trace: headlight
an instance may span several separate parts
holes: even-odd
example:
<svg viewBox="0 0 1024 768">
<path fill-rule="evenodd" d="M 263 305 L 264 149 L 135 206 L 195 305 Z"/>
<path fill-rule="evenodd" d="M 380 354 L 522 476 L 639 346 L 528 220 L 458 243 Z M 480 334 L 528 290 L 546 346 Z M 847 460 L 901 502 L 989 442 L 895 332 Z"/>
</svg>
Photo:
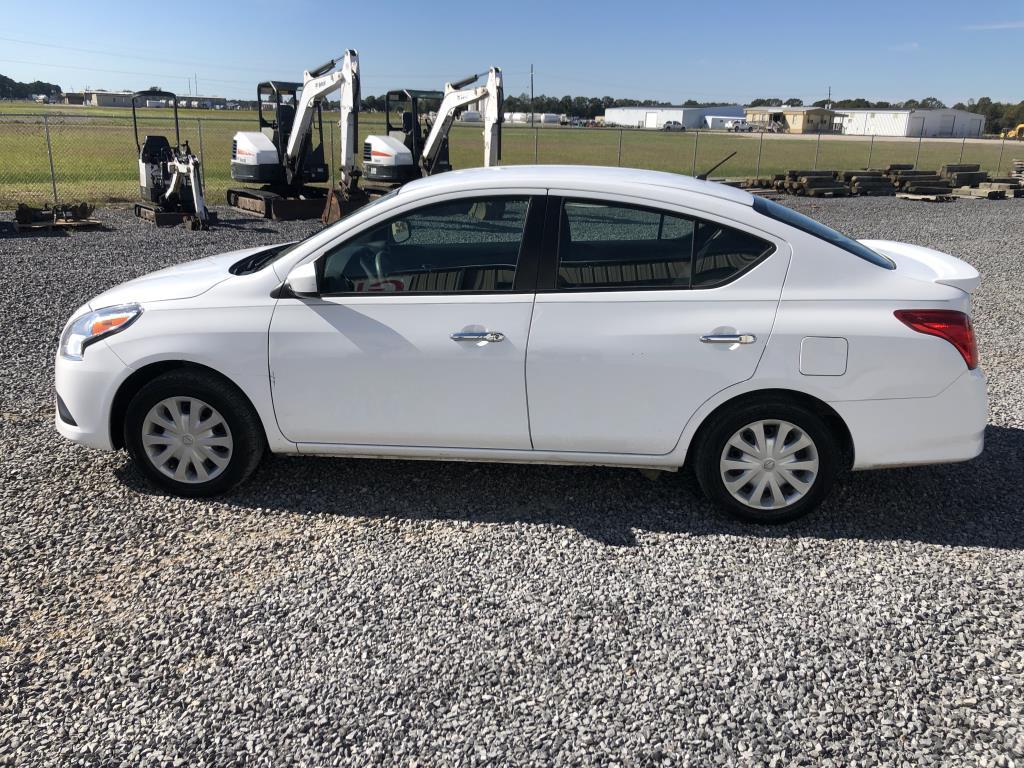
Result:
<svg viewBox="0 0 1024 768">
<path fill-rule="evenodd" d="M 71 321 L 63 332 L 60 343 L 60 356 L 70 360 L 81 360 L 86 347 L 98 340 L 122 331 L 134 322 L 142 314 L 142 308 L 137 304 L 125 304 L 89 312 Z"/>
</svg>

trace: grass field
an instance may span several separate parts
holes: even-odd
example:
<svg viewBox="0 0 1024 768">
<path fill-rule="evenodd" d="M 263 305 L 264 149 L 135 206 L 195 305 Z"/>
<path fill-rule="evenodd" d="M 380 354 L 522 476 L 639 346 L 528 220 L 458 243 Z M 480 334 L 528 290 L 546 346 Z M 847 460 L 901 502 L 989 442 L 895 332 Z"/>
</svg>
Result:
<svg viewBox="0 0 1024 768">
<path fill-rule="evenodd" d="M 1024 146 L 996 140 L 911 140 L 832 136 L 740 135 L 717 132 L 662 133 L 657 131 L 547 127 L 537 129 L 508 125 L 503 130 L 502 164 L 547 163 L 618 165 L 684 173 L 703 172 L 734 150 L 737 154 L 714 172 L 715 177 L 766 175 L 794 168 L 855 168 L 916 161 L 920 168 L 935 168 L 947 162 L 975 162 L 991 172 L 1006 170 L 1011 158 L 1024 156 Z M 63 201 L 121 202 L 134 200 L 138 194 L 136 153 L 129 110 L 104 109 L 0 103 L 0 208 L 13 208 L 17 202 L 44 203 L 53 197 L 43 115 L 48 117 L 58 197 Z M 202 155 L 209 202 L 220 205 L 230 185 L 230 142 L 237 131 L 257 129 L 255 112 L 180 110 L 182 136 Z M 451 161 L 455 168 L 475 167 L 483 162 L 481 126 L 456 125 L 451 134 Z M 174 134 L 168 109 L 140 109 L 140 133 Z M 369 114 L 360 116 L 360 143 L 367 134 L 383 132 L 383 115 Z M 329 151 L 339 152 L 337 115 L 326 115 L 325 142 Z"/>
</svg>

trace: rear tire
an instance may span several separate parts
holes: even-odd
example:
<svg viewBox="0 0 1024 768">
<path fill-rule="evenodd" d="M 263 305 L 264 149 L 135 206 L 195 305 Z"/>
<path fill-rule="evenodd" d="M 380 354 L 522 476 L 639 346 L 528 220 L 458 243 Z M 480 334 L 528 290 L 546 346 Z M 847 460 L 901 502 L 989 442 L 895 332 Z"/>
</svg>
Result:
<svg viewBox="0 0 1024 768">
<path fill-rule="evenodd" d="M 177 370 L 160 375 L 142 387 L 128 405 L 124 426 L 124 443 L 135 464 L 151 483 L 175 495 L 186 497 L 206 497 L 224 493 L 248 479 L 256 469 L 265 451 L 265 437 L 259 417 L 246 397 L 233 385 L 214 376 L 191 370 Z"/>
<path fill-rule="evenodd" d="M 711 501 L 733 516 L 748 522 L 774 524 L 790 521 L 812 512 L 829 493 L 841 463 L 841 452 L 825 420 L 809 409 L 787 400 L 767 400 L 747 404 L 722 412 L 703 432 L 695 451 L 694 470 L 702 490 Z"/>
</svg>

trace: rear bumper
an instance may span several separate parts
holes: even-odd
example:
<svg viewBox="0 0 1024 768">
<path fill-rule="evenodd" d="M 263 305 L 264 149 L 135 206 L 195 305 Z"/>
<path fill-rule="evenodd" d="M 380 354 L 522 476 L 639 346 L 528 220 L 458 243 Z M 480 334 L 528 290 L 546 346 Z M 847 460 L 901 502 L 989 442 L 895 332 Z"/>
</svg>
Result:
<svg viewBox="0 0 1024 768">
<path fill-rule="evenodd" d="M 967 371 L 944 391 L 935 397 L 835 402 L 830 403 L 849 428 L 854 446 L 854 470 L 874 468 L 960 462 L 972 459 L 982 452 L 984 444 L 984 432 L 988 416 L 988 406 L 985 375 L 979 370 Z"/>
</svg>

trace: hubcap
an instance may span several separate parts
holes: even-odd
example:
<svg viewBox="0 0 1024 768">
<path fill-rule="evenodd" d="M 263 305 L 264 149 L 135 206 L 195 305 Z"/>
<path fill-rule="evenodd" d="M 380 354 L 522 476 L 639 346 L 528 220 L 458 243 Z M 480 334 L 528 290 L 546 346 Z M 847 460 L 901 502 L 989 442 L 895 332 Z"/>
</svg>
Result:
<svg viewBox="0 0 1024 768">
<path fill-rule="evenodd" d="M 721 477 L 729 493 L 744 505 L 760 510 L 777 510 L 791 505 L 809 493 L 816 479 L 820 467 L 816 447 L 810 437 L 798 426 L 782 420 L 762 420 L 747 425 L 740 429 L 727 441 L 720 460 Z"/>
<path fill-rule="evenodd" d="M 229 464 L 233 450 L 233 440 L 227 423 L 221 414 L 204 401 L 189 397 L 173 397 L 162 400 L 149 410 L 142 424 L 142 445 L 153 466 L 169 478 L 186 483 L 203 483 L 218 477 Z"/>
</svg>

